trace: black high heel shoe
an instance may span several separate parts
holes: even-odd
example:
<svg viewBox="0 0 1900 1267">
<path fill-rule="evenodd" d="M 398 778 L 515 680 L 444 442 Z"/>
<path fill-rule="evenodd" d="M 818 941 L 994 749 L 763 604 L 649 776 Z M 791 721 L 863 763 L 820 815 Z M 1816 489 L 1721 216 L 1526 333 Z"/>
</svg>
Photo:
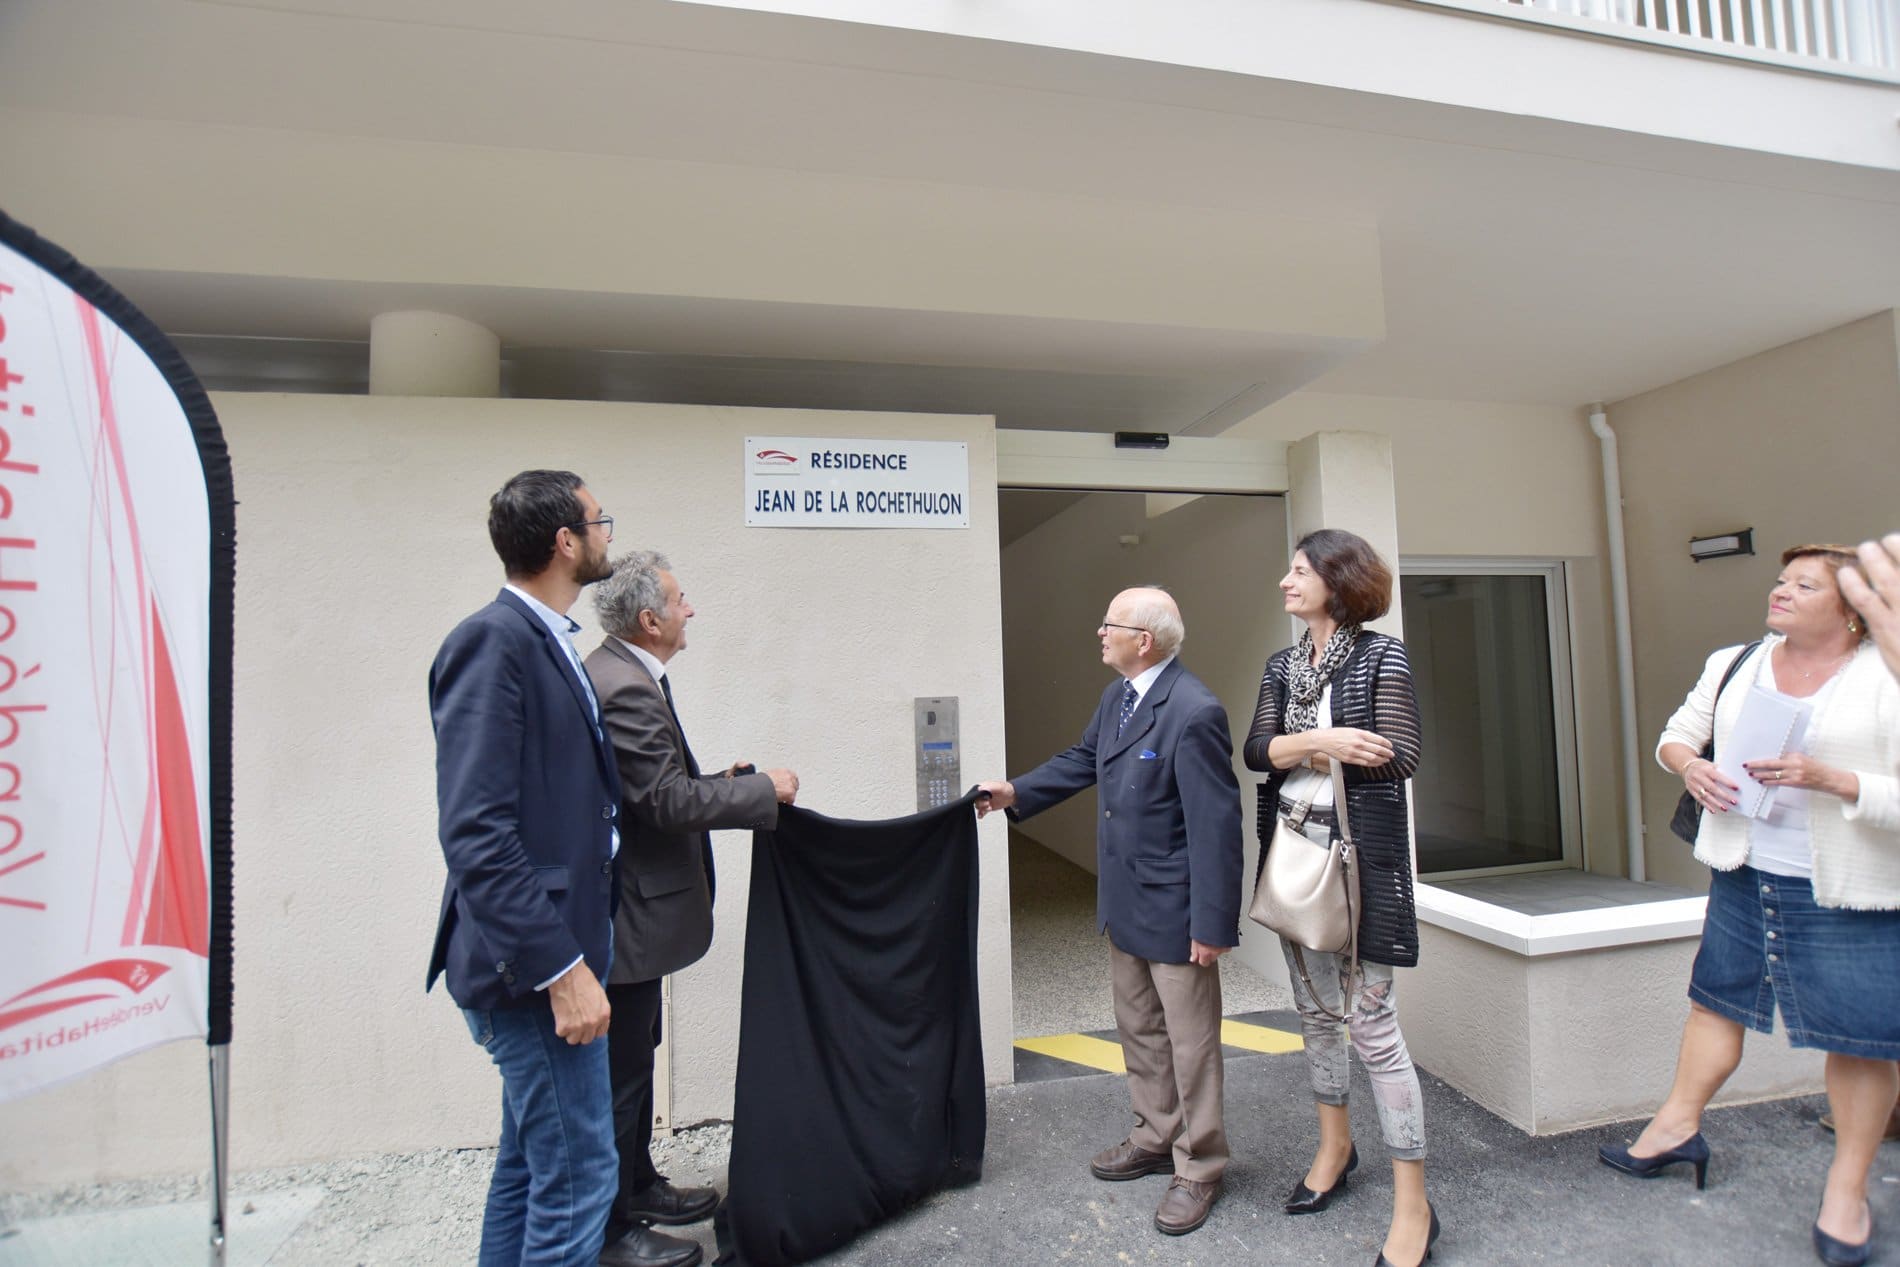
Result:
<svg viewBox="0 0 1900 1267">
<path fill-rule="evenodd" d="M 1867 1240 L 1857 1244 L 1841 1241 L 1822 1231 L 1817 1222 L 1812 1229 L 1813 1244 L 1819 1259 L 1830 1267 L 1861 1267 L 1869 1260 L 1873 1236 L 1872 1220 L 1870 1210 L 1869 1235 Z"/>
<path fill-rule="evenodd" d="M 1434 1208 L 1428 1203 L 1428 1210 L 1430 1214 L 1430 1222 L 1427 1245 L 1421 1263 L 1432 1258 L 1433 1247 L 1441 1232 L 1439 1220 Z M 1375 1260 L 1374 1267 L 1395 1267 L 1380 1251 Z"/>
<path fill-rule="evenodd" d="M 1301 1215 L 1323 1212 L 1338 1195 L 1344 1192 L 1348 1185 L 1348 1177 L 1359 1163 L 1355 1144 L 1352 1149 L 1346 1166 L 1335 1183 L 1327 1190 L 1316 1192 L 1308 1187 L 1303 1179 L 1296 1184 L 1283 1206 L 1284 1212 L 1289 1215 Z"/>
<path fill-rule="evenodd" d="M 1655 1178 L 1670 1165 L 1687 1162 L 1693 1164 L 1697 1190 L 1704 1189 L 1711 1151 L 1703 1136 L 1698 1132 L 1673 1149 L 1648 1157 L 1635 1157 L 1625 1148 L 1608 1145 L 1599 1147 L 1599 1159 L 1606 1165 L 1616 1170 L 1644 1179 Z"/>
</svg>

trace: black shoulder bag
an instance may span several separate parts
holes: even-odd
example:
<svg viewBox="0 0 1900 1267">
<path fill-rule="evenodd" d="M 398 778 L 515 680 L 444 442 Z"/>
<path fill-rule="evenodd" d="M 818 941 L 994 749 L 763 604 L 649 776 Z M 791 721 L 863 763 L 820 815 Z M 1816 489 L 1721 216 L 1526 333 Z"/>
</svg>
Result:
<svg viewBox="0 0 1900 1267">
<path fill-rule="evenodd" d="M 1680 798 L 1670 823 L 1671 830 L 1676 836 L 1693 845 L 1696 841 L 1703 809 L 1692 793 L 1685 789 Z M 1762 643 L 1759 639 L 1744 646 L 1730 663 L 1717 688 L 1715 703 L 1719 703 L 1721 693 L 1733 678 L 1743 663 Z M 1714 761 L 1713 721 L 1714 703 L 1711 709 L 1711 736 L 1699 754 L 1699 759 Z"/>
</svg>

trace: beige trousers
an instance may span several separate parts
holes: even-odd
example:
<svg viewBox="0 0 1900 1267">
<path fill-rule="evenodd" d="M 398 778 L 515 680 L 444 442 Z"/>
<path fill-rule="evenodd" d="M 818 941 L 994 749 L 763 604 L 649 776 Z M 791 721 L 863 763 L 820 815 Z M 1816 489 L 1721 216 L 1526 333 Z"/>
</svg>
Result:
<svg viewBox="0 0 1900 1267">
<path fill-rule="evenodd" d="M 1230 1157 L 1223 1122 L 1223 1066 L 1220 1042 L 1221 1008 L 1219 968 L 1148 961 L 1114 948 L 1110 931 L 1115 1011 L 1136 1124 L 1128 1136 L 1135 1145 L 1153 1152 L 1173 1152 L 1176 1175 L 1203 1182 L 1221 1178 Z"/>
</svg>

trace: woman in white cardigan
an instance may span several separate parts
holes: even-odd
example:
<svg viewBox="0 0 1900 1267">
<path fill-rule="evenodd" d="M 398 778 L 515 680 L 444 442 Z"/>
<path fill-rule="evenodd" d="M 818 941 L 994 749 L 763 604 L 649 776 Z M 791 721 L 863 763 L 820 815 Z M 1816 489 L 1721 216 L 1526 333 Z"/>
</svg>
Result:
<svg viewBox="0 0 1900 1267">
<path fill-rule="evenodd" d="M 1656 757 L 1703 807 L 1694 855 L 1713 870 L 1705 927 L 1689 986 L 1691 1005 L 1671 1094 L 1631 1147 L 1600 1149 L 1604 1164 L 1646 1179 L 1679 1162 L 1693 1165 L 1700 1188 L 1710 1157 L 1699 1122 L 1706 1105 L 1740 1061 L 1745 1028 L 1769 1032 L 1778 1005 L 1792 1045 L 1826 1050 L 1826 1084 L 1836 1123 L 1836 1148 L 1812 1235 L 1818 1256 L 1827 1264 L 1863 1264 L 1873 1237 L 1866 1180 L 1900 1084 L 1894 1061 L 1900 1057 L 1900 692 L 1840 591 L 1835 574 L 1854 557 L 1845 547 L 1822 545 L 1790 548 L 1770 596 L 1766 636 L 1757 648 L 1728 647 L 1710 656 L 1698 683 L 1663 731 Z M 1712 737 L 1719 756 L 1752 690 L 1768 692 L 1808 708 L 1806 731 L 1795 747 L 1776 757 L 1746 762 L 1747 777 L 1775 793 L 1767 816 L 1752 819 L 1739 811 L 1741 789 L 1700 753 Z"/>
</svg>

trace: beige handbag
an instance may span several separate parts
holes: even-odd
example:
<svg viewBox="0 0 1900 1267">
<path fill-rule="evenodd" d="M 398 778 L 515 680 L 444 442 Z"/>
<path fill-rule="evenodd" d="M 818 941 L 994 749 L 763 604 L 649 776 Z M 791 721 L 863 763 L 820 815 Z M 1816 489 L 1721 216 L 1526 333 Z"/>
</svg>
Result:
<svg viewBox="0 0 1900 1267">
<path fill-rule="evenodd" d="M 1336 829 L 1327 845 L 1317 844 L 1301 831 L 1313 804 L 1309 795 L 1286 813 L 1276 813 L 1275 828 L 1249 910 L 1250 918 L 1281 936 L 1293 949 L 1294 964 L 1317 1008 L 1330 1019 L 1343 1021 L 1352 1010 L 1350 998 L 1342 1014 L 1334 1014 L 1321 1005 L 1305 964 L 1302 948 L 1350 956 L 1349 981 L 1356 981 L 1358 973 L 1357 923 L 1360 912 L 1360 894 L 1341 763 L 1330 761 Z"/>
</svg>

